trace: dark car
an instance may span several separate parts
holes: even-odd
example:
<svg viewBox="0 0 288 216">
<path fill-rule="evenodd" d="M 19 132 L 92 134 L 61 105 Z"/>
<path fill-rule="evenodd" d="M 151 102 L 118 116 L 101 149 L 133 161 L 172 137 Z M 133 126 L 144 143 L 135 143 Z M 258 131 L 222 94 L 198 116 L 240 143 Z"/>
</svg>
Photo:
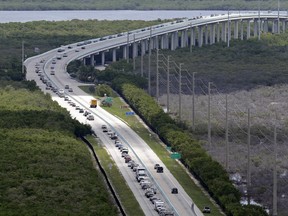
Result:
<svg viewBox="0 0 288 216">
<path fill-rule="evenodd" d="M 178 189 L 176 188 L 172 188 L 171 193 L 174 194 L 178 194 Z"/>
<path fill-rule="evenodd" d="M 157 173 L 163 173 L 163 167 L 159 166 L 157 168 Z"/>
</svg>

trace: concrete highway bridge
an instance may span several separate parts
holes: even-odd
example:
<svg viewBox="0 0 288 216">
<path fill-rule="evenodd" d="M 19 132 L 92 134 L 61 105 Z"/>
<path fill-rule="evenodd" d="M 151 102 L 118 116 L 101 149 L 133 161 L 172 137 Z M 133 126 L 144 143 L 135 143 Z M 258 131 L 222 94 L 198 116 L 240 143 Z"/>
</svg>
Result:
<svg viewBox="0 0 288 216">
<path fill-rule="evenodd" d="M 193 46 L 201 47 L 204 45 L 210 45 L 219 42 L 225 42 L 228 46 L 231 39 L 245 40 L 254 37 L 260 38 L 262 33 L 280 33 L 285 32 L 288 27 L 288 13 L 256 12 L 254 13 L 243 13 L 213 14 L 209 16 L 203 16 L 186 19 L 181 19 L 174 21 L 131 31 L 89 40 L 77 43 L 72 47 L 78 54 L 76 59 L 83 59 L 86 65 L 104 65 L 110 62 L 114 62 L 120 59 L 132 59 L 141 56 L 143 57 L 146 53 L 150 53 L 154 49 L 167 49 L 174 50 L 178 48 L 190 47 L 191 51 Z M 141 70 L 144 70 L 142 65 Z"/>
</svg>

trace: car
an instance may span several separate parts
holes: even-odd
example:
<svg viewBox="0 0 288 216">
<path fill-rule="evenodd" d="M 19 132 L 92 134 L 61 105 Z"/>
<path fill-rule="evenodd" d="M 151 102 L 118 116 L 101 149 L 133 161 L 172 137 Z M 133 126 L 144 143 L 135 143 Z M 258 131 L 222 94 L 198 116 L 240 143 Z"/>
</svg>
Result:
<svg viewBox="0 0 288 216">
<path fill-rule="evenodd" d="M 114 144 L 115 142 L 115 145 L 119 143 L 121 144 L 121 141 L 117 139 L 118 140 L 115 140 Z"/>
<path fill-rule="evenodd" d="M 48 86 L 45 87 L 46 90 L 50 90 L 50 87 Z"/>
<path fill-rule="evenodd" d="M 64 101 L 69 101 L 69 97 L 67 96 L 65 96 L 64 99 Z"/>
<path fill-rule="evenodd" d="M 127 155 L 123 158 L 125 158 L 125 163 L 127 163 L 131 161 L 131 156 Z"/>
<path fill-rule="evenodd" d="M 79 52 L 79 49 L 75 49 L 75 52 Z"/>
<path fill-rule="evenodd" d="M 85 49 L 85 46 L 82 46 L 81 49 Z"/>
<path fill-rule="evenodd" d="M 69 54 L 65 53 L 64 52 L 63 57 L 68 57 L 68 55 Z"/>
<path fill-rule="evenodd" d="M 73 92 L 73 90 L 74 89 L 70 88 L 69 87 L 68 92 Z"/>
<path fill-rule="evenodd" d="M 106 125 L 102 125 L 101 128 L 102 129 L 107 129 L 107 126 Z"/>
<path fill-rule="evenodd" d="M 55 75 L 55 71 L 52 70 L 50 73 L 50 75 Z"/>
<path fill-rule="evenodd" d="M 69 89 L 69 85 L 65 85 L 65 89 Z"/>
<path fill-rule="evenodd" d="M 172 194 L 178 194 L 178 189 L 176 188 L 172 188 L 171 191 Z"/>
<path fill-rule="evenodd" d="M 75 108 L 76 110 L 80 110 L 80 106 L 76 106 Z"/>
<path fill-rule="evenodd" d="M 118 135 L 116 134 L 113 135 L 112 134 L 110 138 L 113 140 L 117 140 L 118 139 Z"/>
<path fill-rule="evenodd" d="M 158 166 L 157 169 L 157 171 L 155 172 L 159 173 L 163 173 L 163 167 L 162 166 Z"/>
<path fill-rule="evenodd" d="M 107 134 L 110 136 L 111 135 L 114 133 L 112 130 L 108 130 Z"/>
<path fill-rule="evenodd" d="M 68 47 L 68 49 L 72 49 L 73 48 L 70 44 Z"/>
<path fill-rule="evenodd" d="M 204 213 L 211 213 L 211 211 L 210 207 L 206 206 L 205 206 L 202 211 Z"/>
<path fill-rule="evenodd" d="M 156 169 L 161 165 L 159 164 L 155 164 L 154 167 L 154 169 Z"/>
<path fill-rule="evenodd" d="M 83 115 L 85 116 L 89 116 L 87 115 L 92 114 L 90 112 L 86 110 Z"/>
<path fill-rule="evenodd" d="M 79 113 L 84 113 L 84 109 L 80 108 L 79 111 Z"/>
<path fill-rule="evenodd" d="M 87 120 L 94 120 L 94 116 L 90 114 L 90 115 L 87 116 Z"/>
<path fill-rule="evenodd" d="M 147 191 L 145 194 L 146 197 L 149 198 L 154 196 L 154 193 L 150 191 Z"/>
<path fill-rule="evenodd" d="M 73 107 L 76 107 L 76 105 L 73 101 L 70 105 Z"/>
</svg>

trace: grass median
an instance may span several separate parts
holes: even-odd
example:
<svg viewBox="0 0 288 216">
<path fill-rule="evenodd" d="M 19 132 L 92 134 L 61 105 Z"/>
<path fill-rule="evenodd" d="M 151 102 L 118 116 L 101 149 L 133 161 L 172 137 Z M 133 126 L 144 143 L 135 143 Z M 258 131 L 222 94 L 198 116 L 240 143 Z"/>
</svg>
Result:
<svg viewBox="0 0 288 216">
<path fill-rule="evenodd" d="M 96 139 L 92 136 L 87 136 L 89 137 L 86 137 L 93 146 L 94 149 L 97 156 L 111 183 L 118 196 L 123 207 L 127 215 L 136 215 L 143 216 L 145 215 L 142 210 L 133 193 L 130 189 L 115 163 L 106 150 L 102 145 L 98 143 Z"/>
</svg>

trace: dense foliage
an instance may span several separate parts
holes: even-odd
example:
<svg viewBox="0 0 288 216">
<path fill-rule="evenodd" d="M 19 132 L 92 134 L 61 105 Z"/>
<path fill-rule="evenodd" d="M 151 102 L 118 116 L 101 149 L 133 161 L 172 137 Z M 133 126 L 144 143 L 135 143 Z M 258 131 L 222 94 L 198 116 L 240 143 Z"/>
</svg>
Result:
<svg viewBox="0 0 288 216">
<path fill-rule="evenodd" d="M 8 1 L 0 1 L 0 9 L 3 10 L 77 10 L 75 9 L 84 10 L 120 10 L 118 9 L 127 10 L 149 10 L 178 9 L 183 10 L 208 9 L 212 10 L 219 9 L 229 9 L 240 10 L 238 9 L 247 10 L 258 9 L 259 0 L 156 0 L 158 1 L 148 0 L 141 1 L 133 0 L 114 0 L 98 1 L 90 0 L 82 1 L 80 5 L 78 0 L 73 0 L 49 1 L 37 0 L 12 0 Z M 272 0 L 261 1 L 260 9 L 270 9 L 274 10 L 278 7 L 276 1 Z M 281 0 L 281 6 L 286 7 L 286 9 L 288 4 L 287 0 Z"/>
</svg>

